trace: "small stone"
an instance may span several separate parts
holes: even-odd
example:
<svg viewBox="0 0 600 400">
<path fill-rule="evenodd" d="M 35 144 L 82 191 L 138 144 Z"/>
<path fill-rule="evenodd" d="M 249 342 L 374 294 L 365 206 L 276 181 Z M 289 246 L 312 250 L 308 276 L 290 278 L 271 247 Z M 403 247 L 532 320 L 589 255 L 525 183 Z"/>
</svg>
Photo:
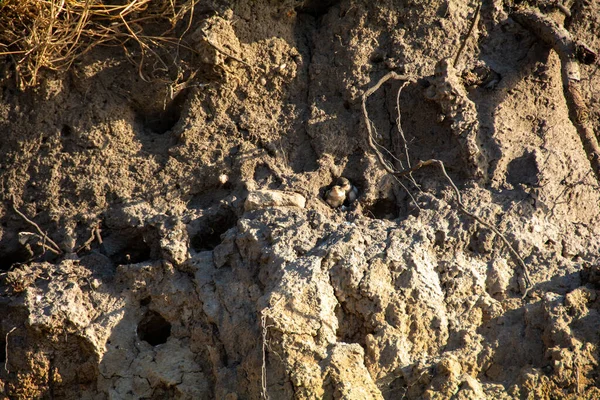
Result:
<svg viewBox="0 0 600 400">
<path fill-rule="evenodd" d="M 501 259 L 496 259 L 491 264 L 487 272 L 486 285 L 487 292 L 493 297 L 504 297 L 509 288 L 510 284 L 510 280 L 512 276 L 512 271 L 507 264 L 505 260 Z"/>
<path fill-rule="evenodd" d="M 456 377 L 460 375 L 462 371 L 462 368 L 456 356 L 452 355 L 448 355 L 448 356 L 444 358 L 438 363 L 437 368 L 439 373 Z"/>
<path fill-rule="evenodd" d="M 297 193 L 293 192 L 270 190 L 257 190 L 249 193 L 244 205 L 245 211 L 249 211 L 269 207 L 295 207 L 304 208 L 306 204 L 306 200 L 305 197 Z"/>
</svg>

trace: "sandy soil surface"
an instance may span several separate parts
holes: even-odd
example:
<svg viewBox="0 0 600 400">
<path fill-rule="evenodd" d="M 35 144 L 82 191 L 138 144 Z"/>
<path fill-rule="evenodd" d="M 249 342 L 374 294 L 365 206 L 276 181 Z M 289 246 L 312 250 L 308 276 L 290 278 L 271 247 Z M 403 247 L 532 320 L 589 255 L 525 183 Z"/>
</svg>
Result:
<svg viewBox="0 0 600 400">
<path fill-rule="evenodd" d="M 477 22 L 455 67 L 453 61 L 475 15 L 476 2 L 431 0 L 242 1 L 201 3 L 185 36 L 186 46 L 160 55 L 171 63 L 146 60 L 140 71 L 120 48 L 96 47 L 64 74 L 46 72 L 40 86 L 19 92 L 9 58 L 0 65 L 0 337 L 0 397 L 14 399 L 518 399 L 599 399 L 600 281 L 600 190 L 565 101 L 559 56 L 510 16 L 513 6 L 501 1 L 483 2 Z M 389 80 L 366 103 L 376 142 L 385 160 L 399 170 L 431 158 L 441 160 L 462 196 L 465 209 L 499 230 L 526 264 L 533 285 L 523 299 L 524 270 L 498 235 L 460 210 L 453 189 L 438 168 L 425 167 L 398 181 L 384 170 L 369 144 L 361 106 L 363 93 L 391 70 L 411 77 L 396 99 L 402 81 Z M 538 7 L 592 49 L 600 50 L 600 2 L 566 0 L 570 16 L 550 2 L 520 6 Z M 597 65 L 581 65 L 581 88 L 595 132 L 600 132 L 600 76 Z M 335 209 L 325 202 L 325 195 L 342 175 L 358 189 L 358 200 Z M 406 145 L 398 133 L 398 103 Z M 176 77 L 188 83 L 172 89 Z"/>
</svg>

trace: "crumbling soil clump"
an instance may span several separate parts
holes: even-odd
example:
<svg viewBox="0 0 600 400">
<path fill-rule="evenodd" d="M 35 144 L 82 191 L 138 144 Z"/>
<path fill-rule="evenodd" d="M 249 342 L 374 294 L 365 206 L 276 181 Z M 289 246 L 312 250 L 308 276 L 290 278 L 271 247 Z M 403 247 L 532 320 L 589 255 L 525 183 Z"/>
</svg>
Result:
<svg viewBox="0 0 600 400">
<path fill-rule="evenodd" d="M 436 1 L 372 2 L 364 0 L 240 2 L 173 2 L 174 8 L 141 8 L 119 21 L 131 27 L 120 44 L 98 43 L 73 55 L 68 67 L 52 70 L 42 65 L 31 75 L 21 57 L 0 57 L 0 187 L 0 397 L 10 399 L 456 399 L 599 398 L 600 266 L 600 193 L 593 148 L 598 132 L 600 80 L 592 57 L 600 48 L 599 4 L 573 1 L 563 6 Z M 563 29 L 589 52 L 579 64 L 579 81 L 565 81 L 565 60 L 517 15 L 533 16 Z M 579 105 L 574 109 L 568 84 L 576 85 Z"/>
</svg>

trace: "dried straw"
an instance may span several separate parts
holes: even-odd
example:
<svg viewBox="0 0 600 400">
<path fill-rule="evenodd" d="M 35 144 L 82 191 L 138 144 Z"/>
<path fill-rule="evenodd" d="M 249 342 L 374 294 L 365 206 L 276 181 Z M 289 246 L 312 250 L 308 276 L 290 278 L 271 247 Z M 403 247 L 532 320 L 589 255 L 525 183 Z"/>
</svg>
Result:
<svg viewBox="0 0 600 400">
<path fill-rule="evenodd" d="M 121 46 L 127 51 L 124 45 L 132 40 L 139 45 L 140 57 L 135 61 L 143 78 L 142 69 L 145 56 L 149 53 L 155 56 L 164 64 L 155 49 L 162 46 L 180 44 L 180 38 L 171 35 L 178 23 L 184 20 L 187 15 L 193 15 L 194 7 L 200 0 L 124 0 L 121 5 L 106 4 L 101 0 L 0 0 L 0 56 L 13 57 L 18 84 L 21 89 L 39 84 L 39 71 L 45 68 L 56 71 L 65 71 L 81 56 L 97 45 L 102 44 L 116 44 Z M 156 22 L 168 23 L 168 27 L 162 34 L 153 36 L 145 34 L 144 26 Z M 185 32 L 189 28 L 190 16 Z"/>
</svg>

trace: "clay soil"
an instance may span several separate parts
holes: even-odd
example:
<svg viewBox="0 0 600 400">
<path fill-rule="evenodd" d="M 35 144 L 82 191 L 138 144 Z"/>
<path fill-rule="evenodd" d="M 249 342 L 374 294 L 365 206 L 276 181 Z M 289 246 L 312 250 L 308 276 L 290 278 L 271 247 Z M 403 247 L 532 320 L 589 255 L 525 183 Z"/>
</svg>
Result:
<svg viewBox="0 0 600 400">
<path fill-rule="evenodd" d="M 600 254 L 600 190 L 565 101 L 559 56 L 510 17 L 513 5 L 499 1 L 483 2 L 478 20 L 454 69 L 452 64 L 476 11 L 476 2 L 431 0 L 241 1 L 198 3 L 189 25 L 179 27 L 185 47 L 162 46 L 140 64 L 139 46 L 98 46 L 78 59 L 66 73 L 43 72 L 38 86 L 20 91 L 11 57 L 0 60 L 0 397 L 10 399 L 559 399 L 600 398 Z M 465 208 L 500 230 L 528 267 L 532 287 L 523 299 L 524 272 L 499 236 L 458 209 L 455 194 L 438 168 L 424 167 L 408 178 L 394 179 L 384 170 L 369 145 L 361 107 L 362 94 L 390 70 L 415 78 L 400 91 L 400 116 L 408 153 L 397 129 L 397 94 L 402 82 L 388 81 L 368 99 L 367 107 L 383 157 L 398 169 L 423 159 L 440 159 L 461 193 Z M 600 50 L 600 2 L 566 0 L 570 16 L 548 2 L 519 6 L 537 7 L 594 50 Z M 595 132 L 600 132 L 600 77 L 598 65 L 581 66 L 581 86 Z M 359 190 L 358 201 L 336 210 L 323 201 L 326 192 L 340 175 L 348 178 Z"/>
</svg>

